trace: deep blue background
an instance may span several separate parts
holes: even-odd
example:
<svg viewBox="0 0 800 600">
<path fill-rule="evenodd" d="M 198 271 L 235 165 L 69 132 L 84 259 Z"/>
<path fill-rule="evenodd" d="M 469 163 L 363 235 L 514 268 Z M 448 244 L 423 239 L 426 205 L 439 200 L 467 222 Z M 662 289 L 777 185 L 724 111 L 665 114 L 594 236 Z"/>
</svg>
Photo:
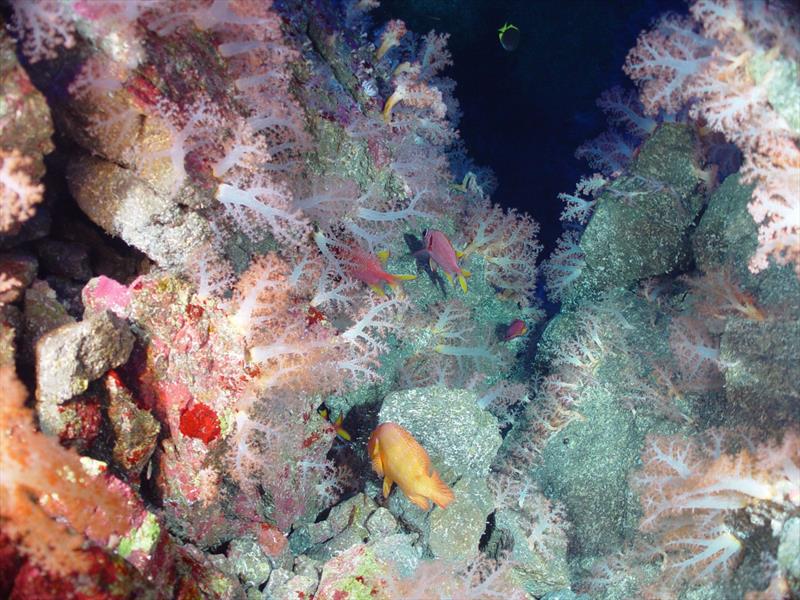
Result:
<svg viewBox="0 0 800 600">
<path fill-rule="evenodd" d="M 531 213 L 542 225 L 541 237 L 548 254 L 560 232 L 558 192 L 574 192 L 575 181 L 591 169 L 573 156 L 576 147 L 606 129 L 604 116 L 594 103 L 602 91 L 615 85 L 632 86 L 621 68 L 628 50 L 634 46 L 639 32 L 665 11 L 686 12 L 684 1 L 680 0 L 384 0 L 373 16 L 377 25 L 391 18 L 402 18 L 412 30 L 422 34 L 432 29 L 451 34 L 449 45 L 455 62 L 447 74 L 457 81 L 456 94 L 464 114 L 459 128 L 470 153 L 478 164 L 491 166 L 500 183 L 492 199 L 506 206 L 517 207 Z M 497 30 L 507 20 L 521 29 L 521 42 L 514 52 L 505 52 L 499 43 Z"/>
</svg>

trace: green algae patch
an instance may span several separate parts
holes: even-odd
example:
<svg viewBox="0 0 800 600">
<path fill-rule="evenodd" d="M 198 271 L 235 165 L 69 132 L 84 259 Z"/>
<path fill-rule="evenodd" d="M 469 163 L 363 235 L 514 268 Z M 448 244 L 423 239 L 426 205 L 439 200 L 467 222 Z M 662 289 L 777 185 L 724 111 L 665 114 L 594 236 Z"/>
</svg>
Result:
<svg viewBox="0 0 800 600">
<path fill-rule="evenodd" d="M 355 545 L 332 559 L 325 564 L 316 597 L 320 600 L 329 600 L 343 598 L 350 600 L 374 600 L 376 592 L 382 588 L 381 577 L 387 572 L 387 567 L 375 557 L 373 550 L 364 545 Z"/>
<path fill-rule="evenodd" d="M 748 65 L 749 72 L 758 86 L 766 84 L 769 103 L 786 122 L 795 134 L 800 133 L 800 66 L 797 61 L 792 60 L 781 57 L 770 57 L 770 53 L 758 52 L 751 59 Z"/>
<path fill-rule="evenodd" d="M 160 526 L 156 518 L 152 513 L 148 513 L 141 525 L 137 528 L 133 529 L 124 537 L 120 541 L 116 549 L 117 554 L 123 558 L 127 559 L 133 552 L 138 551 L 148 555 L 158 539 L 161 532 Z"/>
</svg>

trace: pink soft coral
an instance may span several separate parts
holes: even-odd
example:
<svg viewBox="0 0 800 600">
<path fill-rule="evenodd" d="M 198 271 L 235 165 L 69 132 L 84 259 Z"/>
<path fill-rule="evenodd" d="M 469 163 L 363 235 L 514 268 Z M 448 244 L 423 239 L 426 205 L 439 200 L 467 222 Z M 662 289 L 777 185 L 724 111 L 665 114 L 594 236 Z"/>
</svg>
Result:
<svg viewBox="0 0 800 600">
<path fill-rule="evenodd" d="M 763 444 L 731 453 L 726 452 L 735 442 L 734 437 L 721 431 L 713 431 L 692 441 L 680 437 L 650 436 L 643 456 L 644 468 L 633 477 L 632 485 L 640 494 L 644 515 L 640 527 L 643 531 L 655 533 L 666 560 L 665 576 L 684 580 L 714 576 L 729 569 L 742 550 L 746 540 L 739 532 L 730 527 L 726 515 L 734 511 L 747 509 L 752 516 L 762 513 L 777 524 L 800 505 L 800 463 L 798 459 L 799 435 L 793 431 L 786 432 L 781 445 Z"/>
<path fill-rule="evenodd" d="M 36 205 L 40 203 L 43 197 L 43 186 L 34 182 L 29 172 L 33 163 L 32 159 L 23 155 L 17 150 L 8 151 L 0 150 L 0 233 L 13 233 L 17 231 L 20 225 L 34 214 Z"/>
<path fill-rule="evenodd" d="M 463 251 L 465 257 L 475 254 L 481 256 L 484 262 L 486 278 L 489 283 L 503 290 L 506 295 L 527 304 L 535 289 L 537 272 L 536 260 L 542 247 L 537 240 L 539 225 L 527 214 L 519 213 L 513 209 L 505 211 L 498 205 L 493 205 L 488 199 L 475 200 L 468 210 L 468 218 L 465 230 L 465 235 L 469 242 Z"/>
<path fill-rule="evenodd" d="M 689 85 L 712 59 L 711 52 L 714 42 L 695 32 L 691 19 L 674 15 L 669 15 L 660 20 L 653 30 L 641 34 L 635 47 L 629 52 L 624 68 L 625 72 L 635 81 L 640 82 L 642 91 L 640 98 L 648 114 L 656 114 L 660 108 L 671 113 L 677 112 L 687 100 Z"/>
<path fill-rule="evenodd" d="M 4 390 L 0 410 L 0 473 L 0 514 L 5 532 L 17 541 L 19 548 L 37 564 L 53 574 L 68 575 L 75 572 L 86 572 L 94 562 L 83 549 L 86 542 L 102 547 L 112 547 L 143 520 L 146 513 L 129 488 L 119 480 L 105 473 L 93 474 L 86 469 L 83 460 L 73 451 L 61 447 L 58 442 L 35 430 L 33 412 L 24 405 L 26 392 L 9 367 L 0 367 L 0 389 Z"/>
<path fill-rule="evenodd" d="M 800 277 L 800 195 L 797 190 L 800 179 L 800 153 L 796 128 L 789 125 L 790 111 L 781 105 L 780 95 L 775 90 L 777 78 L 792 79 L 791 65 L 800 55 L 797 21 L 782 3 L 755 3 L 736 0 L 697 0 L 690 8 L 696 21 L 672 15 L 662 18 L 654 29 L 640 35 L 637 45 L 627 56 L 625 71 L 641 88 L 640 98 L 648 113 L 653 114 L 662 109 L 672 113 L 688 107 L 690 116 L 710 128 L 723 134 L 741 149 L 745 158 L 742 173 L 744 181 L 755 184 L 753 199 L 748 208 L 759 228 L 758 248 L 749 265 L 751 272 L 758 272 L 768 267 L 770 259 L 779 264 L 793 264 Z"/>
<path fill-rule="evenodd" d="M 56 49 L 63 45 L 68 48 L 75 45 L 75 31 L 72 10 L 68 3 L 57 0 L 13 0 L 12 5 L 14 11 L 13 28 L 17 34 L 23 37 L 22 51 L 32 63 L 44 59 L 56 58 Z"/>
<path fill-rule="evenodd" d="M 557 240 L 557 246 L 550 258 L 543 265 L 546 287 L 551 297 L 556 300 L 563 299 L 568 289 L 580 276 L 585 266 L 585 254 L 579 245 L 580 237 L 579 231 L 568 230 Z"/>
</svg>

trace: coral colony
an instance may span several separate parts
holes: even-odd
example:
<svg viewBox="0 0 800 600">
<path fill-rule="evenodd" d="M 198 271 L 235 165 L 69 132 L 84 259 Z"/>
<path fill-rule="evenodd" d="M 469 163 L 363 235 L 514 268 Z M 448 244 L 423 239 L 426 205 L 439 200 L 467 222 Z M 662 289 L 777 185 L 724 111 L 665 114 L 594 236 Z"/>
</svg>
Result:
<svg viewBox="0 0 800 600">
<path fill-rule="evenodd" d="M 0 21 L 0 217 L 0 597 L 31 599 L 222 598 L 332 600 L 383 599 L 800 598 L 800 28 L 794 7 L 766 0 L 694 0 L 684 14 L 667 14 L 642 33 L 623 65 L 631 86 L 608 90 L 598 99 L 610 129 L 576 150 L 589 166 L 572 193 L 562 193 L 564 233 L 550 257 L 539 257 L 538 224 L 528 215 L 492 204 L 492 174 L 472 163 L 460 138 L 446 34 L 413 32 L 399 19 L 381 25 L 370 18 L 373 0 L 9 0 Z M 538 274 L 558 312 L 546 315 L 536 295 Z"/>
</svg>

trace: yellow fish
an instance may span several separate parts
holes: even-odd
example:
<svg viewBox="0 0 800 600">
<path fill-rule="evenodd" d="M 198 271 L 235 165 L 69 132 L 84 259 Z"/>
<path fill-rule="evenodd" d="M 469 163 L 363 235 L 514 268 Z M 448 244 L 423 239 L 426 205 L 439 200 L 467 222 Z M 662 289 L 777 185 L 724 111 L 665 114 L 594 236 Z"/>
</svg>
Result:
<svg viewBox="0 0 800 600">
<path fill-rule="evenodd" d="M 327 407 L 323 404 L 318 408 L 318 412 L 323 418 L 332 423 L 336 431 L 337 436 L 346 441 L 351 441 L 351 436 L 343 427 L 343 415 L 340 414 L 335 421 L 331 421 L 329 412 Z"/>
<path fill-rule="evenodd" d="M 424 510 L 430 510 L 430 500 L 441 508 L 446 508 L 455 498 L 451 489 L 442 481 L 437 472 L 433 470 L 430 459 L 426 451 L 408 431 L 396 423 L 385 423 L 378 426 L 371 435 L 368 444 L 368 452 L 374 469 L 379 475 L 384 477 L 383 488 L 383 496 L 388 498 L 393 482 L 397 484 L 410 501 Z"/>
</svg>

